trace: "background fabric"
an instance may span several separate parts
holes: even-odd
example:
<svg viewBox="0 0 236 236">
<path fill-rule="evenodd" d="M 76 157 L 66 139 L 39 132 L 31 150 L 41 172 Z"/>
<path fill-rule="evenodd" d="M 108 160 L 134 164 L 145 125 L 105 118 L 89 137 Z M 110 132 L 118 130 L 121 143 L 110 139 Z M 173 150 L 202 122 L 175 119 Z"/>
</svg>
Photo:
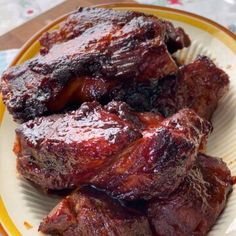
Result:
<svg viewBox="0 0 236 236">
<path fill-rule="evenodd" d="M 49 9 L 62 2 L 64 1 L 62 0 L 0 0 L 0 35 L 1 35 L 12 29 L 17 26 L 34 17 Z"/>
<path fill-rule="evenodd" d="M 18 49 L 14 49 L 10 50 L 0 51 L 0 76 L 2 73 L 7 67 L 11 62 L 17 53 L 18 51 Z"/>
</svg>

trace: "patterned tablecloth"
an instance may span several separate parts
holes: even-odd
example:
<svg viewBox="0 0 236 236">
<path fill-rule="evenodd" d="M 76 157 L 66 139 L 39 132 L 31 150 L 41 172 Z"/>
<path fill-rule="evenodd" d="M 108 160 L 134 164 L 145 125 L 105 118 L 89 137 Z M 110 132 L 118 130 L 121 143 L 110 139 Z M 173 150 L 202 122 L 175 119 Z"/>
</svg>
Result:
<svg viewBox="0 0 236 236">
<path fill-rule="evenodd" d="M 62 2 L 64 0 L 0 0 L 0 35 L 1 35 L 21 24 L 30 19 L 31 19 L 36 16 Z"/>
</svg>

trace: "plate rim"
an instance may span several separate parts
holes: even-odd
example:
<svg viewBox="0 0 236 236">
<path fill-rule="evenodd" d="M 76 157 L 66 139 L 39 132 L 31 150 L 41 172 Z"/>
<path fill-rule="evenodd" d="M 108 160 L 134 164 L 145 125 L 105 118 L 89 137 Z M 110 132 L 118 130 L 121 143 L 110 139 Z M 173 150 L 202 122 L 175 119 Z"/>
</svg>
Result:
<svg viewBox="0 0 236 236">
<path fill-rule="evenodd" d="M 212 20 L 194 13 L 188 12 L 183 10 L 175 9 L 167 7 L 142 4 L 134 3 L 117 3 L 111 4 L 106 4 L 94 5 L 90 7 L 110 8 L 119 10 L 119 8 L 123 8 L 127 10 L 130 8 L 136 8 L 140 10 L 145 9 L 155 10 L 161 12 L 165 15 L 171 16 L 177 20 L 191 25 L 206 31 L 214 37 L 218 39 L 234 52 L 236 55 L 236 35 L 229 30 L 223 26 Z M 22 46 L 17 54 L 9 66 L 10 67 L 16 65 L 18 62 L 29 48 L 31 46 L 38 40 L 43 33 L 51 29 L 65 20 L 68 15 L 76 11 L 74 10 L 57 18 L 37 32 Z M 14 220 L 10 218 L 6 208 L 2 197 L 0 192 L 0 223 L 7 233 L 15 236 L 22 235 L 14 223 Z M 2 100 L 2 94 L 0 94 L 0 127 L 2 122 L 4 113 L 5 107 Z M 229 41 L 234 43 L 232 45 Z M 163 17 L 168 19 L 168 17 Z"/>
</svg>

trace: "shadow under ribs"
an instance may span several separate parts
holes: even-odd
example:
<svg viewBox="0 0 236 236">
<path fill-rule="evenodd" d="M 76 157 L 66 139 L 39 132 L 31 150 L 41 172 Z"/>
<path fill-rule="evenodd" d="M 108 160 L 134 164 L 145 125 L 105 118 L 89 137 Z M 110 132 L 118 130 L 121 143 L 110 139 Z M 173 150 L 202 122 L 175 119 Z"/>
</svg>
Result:
<svg viewBox="0 0 236 236">
<path fill-rule="evenodd" d="M 20 65 L 15 66 L 9 69 L 3 74 L 1 88 L 4 102 L 16 121 L 23 122 L 36 117 L 55 112 L 60 111 L 72 103 L 80 104 L 86 101 L 100 100 L 110 92 L 110 90 L 123 83 L 129 83 L 130 80 L 145 81 L 153 78 L 157 80 L 167 75 L 176 73 L 178 68 L 168 51 L 167 47 L 165 43 L 169 39 L 172 49 L 174 44 L 179 45 L 177 49 L 185 46 L 189 46 L 190 42 L 187 36 L 182 29 L 175 29 L 171 23 L 159 19 L 153 16 L 147 15 L 140 13 L 124 12 L 102 9 L 88 9 L 80 8 L 76 14 L 78 18 L 97 18 L 97 13 L 104 15 L 101 20 L 94 21 L 92 25 L 82 20 L 82 25 L 78 27 L 79 33 L 74 29 L 72 24 L 73 37 L 68 37 L 67 33 L 61 35 L 63 35 L 60 43 L 50 44 L 50 49 L 28 61 Z M 73 14 L 67 21 L 74 22 Z M 66 23 L 65 27 L 69 27 L 70 23 Z M 109 13 L 112 16 L 110 20 Z M 63 29 L 57 33 L 60 34 Z M 182 43 L 182 38 L 185 38 Z"/>
<path fill-rule="evenodd" d="M 84 183 L 91 184 L 106 190 L 112 195 L 122 199 L 149 199 L 154 196 L 168 195 L 176 189 L 188 172 L 200 147 L 205 141 L 208 134 L 211 130 L 211 126 L 208 122 L 203 120 L 192 111 L 187 109 L 181 111 L 169 118 L 164 120 L 161 116 L 150 113 L 138 113 L 130 111 L 126 104 L 113 102 L 104 107 L 95 102 L 83 104 L 78 110 L 65 114 L 38 118 L 21 125 L 16 131 L 16 139 L 15 152 L 17 156 L 17 169 L 22 176 L 46 189 L 56 190 L 74 188 Z"/>
</svg>

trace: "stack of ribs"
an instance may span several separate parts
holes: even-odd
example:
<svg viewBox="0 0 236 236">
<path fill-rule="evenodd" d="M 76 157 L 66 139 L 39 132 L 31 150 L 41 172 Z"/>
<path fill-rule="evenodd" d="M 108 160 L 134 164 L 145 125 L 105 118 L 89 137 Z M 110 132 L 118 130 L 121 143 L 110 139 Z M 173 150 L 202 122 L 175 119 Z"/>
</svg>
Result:
<svg viewBox="0 0 236 236">
<path fill-rule="evenodd" d="M 80 8 L 66 18 L 59 29 L 43 34 L 40 40 L 41 49 L 38 55 L 22 64 L 10 68 L 2 75 L 1 88 L 4 102 L 15 121 L 21 123 L 17 129 L 14 150 L 17 157 L 17 169 L 21 176 L 47 192 L 68 190 L 72 193 L 62 200 L 43 220 L 38 231 L 54 235 L 103 236 L 171 236 L 206 235 L 224 208 L 233 183 L 230 171 L 221 159 L 204 154 L 208 136 L 212 131 L 211 119 L 219 101 L 227 91 L 229 86 L 229 76 L 207 56 L 198 56 L 196 60 L 186 65 L 180 65 L 173 53 L 191 44 L 189 37 L 182 28 L 175 28 L 172 23 L 153 16 L 137 12 L 122 12 L 99 8 Z"/>
<path fill-rule="evenodd" d="M 172 192 L 184 178 L 191 167 L 199 148 L 204 145 L 207 137 L 211 130 L 211 124 L 197 116 L 192 110 L 184 109 L 169 118 L 164 119 L 158 115 L 146 113 L 131 113 L 125 105 L 114 102 L 103 108 L 96 103 L 85 103 L 77 110 L 61 115 L 55 115 L 37 118 L 22 125 L 16 130 L 17 140 L 15 151 L 18 157 L 17 170 L 24 176 L 46 189 L 67 189 L 90 183 L 99 188 L 105 189 L 114 196 L 124 199 L 148 199 L 156 195 L 161 196 Z"/>
<path fill-rule="evenodd" d="M 178 68 L 170 53 L 189 45 L 190 41 L 188 37 L 181 28 L 174 28 L 171 23 L 156 18 L 156 17 L 134 12 L 119 12 L 111 10 L 99 9 L 81 8 L 70 16 L 58 31 L 45 34 L 41 40 L 43 47 L 41 54 L 21 65 L 13 67 L 6 71 L 2 78 L 2 89 L 3 99 L 10 112 L 16 120 L 22 122 L 40 116 L 63 110 L 67 106 L 72 103 L 80 104 L 86 101 L 101 100 L 106 100 L 110 92 L 124 84 L 134 81 L 147 81 L 151 79 L 156 80 L 177 72 Z"/>
</svg>

